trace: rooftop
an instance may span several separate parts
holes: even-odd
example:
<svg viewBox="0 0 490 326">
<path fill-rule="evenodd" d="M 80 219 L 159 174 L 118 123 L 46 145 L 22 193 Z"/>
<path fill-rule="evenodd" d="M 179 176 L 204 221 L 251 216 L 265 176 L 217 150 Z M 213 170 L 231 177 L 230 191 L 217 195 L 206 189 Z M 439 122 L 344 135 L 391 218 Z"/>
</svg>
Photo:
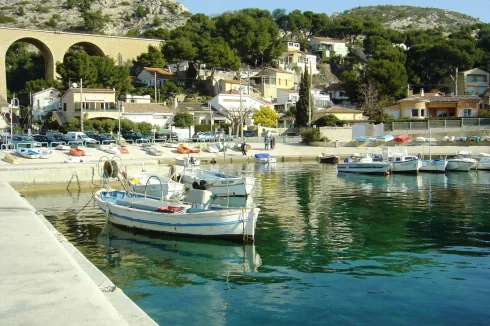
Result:
<svg viewBox="0 0 490 326">
<path fill-rule="evenodd" d="M 174 109 L 159 103 L 122 103 L 124 113 L 174 113 Z"/>
<path fill-rule="evenodd" d="M 170 79 L 174 78 L 174 74 L 171 72 L 165 69 L 160 68 L 144 67 L 145 68 L 143 69 L 152 74 L 156 74 L 157 77 L 164 78 L 170 78 Z"/>
<path fill-rule="evenodd" d="M 447 95 L 441 96 L 437 95 L 435 96 L 413 96 L 409 97 L 399 100 L 399 102 L 421 101 L 430 102 L 448 102 L 469 101 L 479 101 L 481 100 L 479 96 L 475 95 Z"/>
<path fill-rule="evenodd" d="M 336 106 L 323 110 L 322 111 L 326 113 L 349 113 L 356 114 L 363 113 L 363 111 L 361 110 L 347 108 L 338 106 Z"/>
<path fill-rule="evenodd" d="M 312 38 L 322 42 L 328 42 L 341 43 L 345 43 L 345 41 L 341 39 L 325 37 L 314 37 Z"/>
</svg>

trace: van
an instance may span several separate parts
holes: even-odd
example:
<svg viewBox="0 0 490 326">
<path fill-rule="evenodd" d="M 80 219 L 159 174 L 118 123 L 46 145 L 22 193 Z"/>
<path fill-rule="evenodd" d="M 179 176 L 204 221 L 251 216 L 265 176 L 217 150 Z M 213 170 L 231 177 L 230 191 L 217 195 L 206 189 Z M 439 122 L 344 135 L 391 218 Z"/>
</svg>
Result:
<svg viewBox="0 0 490 326">
<path fill-rule="evenodd" d="M 82 141 L 88 143 L 96 143 L 98 142 L 94 139 L 89 137 L 85 134 L 82 132 L 68 132 L 65 137 L 67 141 Z"/>
</svg>

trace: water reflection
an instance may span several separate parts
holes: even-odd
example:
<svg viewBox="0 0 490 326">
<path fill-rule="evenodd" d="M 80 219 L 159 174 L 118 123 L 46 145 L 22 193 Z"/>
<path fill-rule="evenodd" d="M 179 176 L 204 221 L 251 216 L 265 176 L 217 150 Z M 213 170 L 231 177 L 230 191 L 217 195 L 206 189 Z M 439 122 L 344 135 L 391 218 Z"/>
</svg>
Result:
<svg viewBox="0 0 490 326">
<path fill-rule="evenodd" d="M 110 225 L 105 224 L 98 238 L 98 244 L 103 245 L 106 251 L 107 265 L 113 269 L 110 274 L 115 275 L 117 280 L 125 283 L 132 282 L 131 278 L 120 279 L 117 267 L 121 267 L 126 271 L 128 266 L 133 265 L 138 271 L 138 277 L 151 281 L 153 285 L 165 284 L 169 286 L 182 286 L 188 283 L 184 274 L 194 274 L 207 279 L 214 279 L 235 274 L 256 272 L 261 263 L 261 259 L 254 245 L 239 245 L 225 241 L 179 238 L 181 237 L 152 236 L 144 234 L 135 234 Z M 128 275 L 124 273 L 124 278 Z"/>
</svg>

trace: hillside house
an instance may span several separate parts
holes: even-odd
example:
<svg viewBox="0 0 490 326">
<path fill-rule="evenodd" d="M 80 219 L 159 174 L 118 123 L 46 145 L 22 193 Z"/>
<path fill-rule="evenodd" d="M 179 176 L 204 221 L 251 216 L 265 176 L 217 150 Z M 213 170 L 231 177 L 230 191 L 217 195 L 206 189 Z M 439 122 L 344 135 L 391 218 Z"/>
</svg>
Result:
<svg viewBox="0 0 490 326">
<path fill-rule="evenodd" d="M 392 106 L 384 108 L 384 113 L 392 115 L 395 119 L 404 118 L 422 119 L 431 118 L 458 117 L 477 117 L 480 107 L 481 100 L 479 96 L 473 95 L 462 95 L 458 96 L 452 95 L 443 95 L 427 96 L 422 92 L 418 94 L 399 100 L 398 103 Z"/>
<path fill-rule="evenodd" d="M 172 119 L 175 113 L 175 109 L 171 108 L 159 103 L 135 103 L 121 102 L 121 117 L 130 120 L 136 123 L 141 122 L 147 122 L 154 126 L 162 127 L 168 125 L 172 124 Z"/>
<path fill-rule="evenodd" d="M 364 121 L 368 120 L 368 117 L 364 116 L 363 111 L 355 109 L 347 108 L 339 106 L 335 106 L 333 107 L 324 109 L 320 109 L 313 112 L 312 120 L 314 121 L 318 119 L 323 116 L 332 115 L 336 116 L 340 120 L 353 122 Z"/>
<path fill-rule="evenodd" d="M 490 85 L 490 73 L 478 68 L 464 71 L 458 73 L 457 86 L 457 92 L 456 89 L 455 83 L 449 76 L 444 78 L 443 79 L 443 84 L 447 86 L 447 92 L 451 94 L 458 95 L 482 95 L 487 89 Z"/>
<path fill-rule="evenodd" d="M 251 86 L 259 90 L 263 97 L 264 98 L 274 100 L 272 99 L 277 99 L 277 89 L 290 89 L 295 87 L 294 78 L 294 74 L 293 72 L 280 69 L 270 68 L 265 68 L 258 74 L 250 78 Z"/>
<path fill-rule="evenodd" d="M 344 57 L 349 53 L 349 51 L 344 40 L 340 39 L 325 37 L 312 37 L 309 44 L 309 50 L 316 55 L 319 60 L 333 56 L 338 55 Z"/>
<path fill-rule="evenodd" d="M 168 70 L 160 68 L 144 67 L 142 71 L 136 76 L 140 83 L 146 84 L 148 86 L 153 86 L 156 84 L 157 87 L 161 87 L 168 80 L 177 83 L 182 84 L 181 82 L 177 82 L 173 73 Z"/>
</svg>

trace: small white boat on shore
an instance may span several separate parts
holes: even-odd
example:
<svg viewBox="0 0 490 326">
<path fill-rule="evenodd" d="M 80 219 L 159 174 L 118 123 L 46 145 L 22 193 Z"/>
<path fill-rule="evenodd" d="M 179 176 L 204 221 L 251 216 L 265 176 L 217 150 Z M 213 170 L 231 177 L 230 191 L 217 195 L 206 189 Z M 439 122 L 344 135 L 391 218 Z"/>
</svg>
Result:
<svg viewBox="0 0 490 326">
<path fill-rule="evenodd" d="M 260 209 L 253 207 L 233 208 L 213 207 L 208 204 L 212 195 L 211 191 L 193 189 L 189 191 L 186 202 L 168 202 L 120 191 L 112 191 L 101 189 L 95 193 L 94 197 L 99 207 L 104 213 L 109 223 L 123 227 L 153 232 L 183 236 L 211 238 L 220 238 L 243 242 L 254 241 L 255 235 L 255 228 Z"/>
<path fill-rule="evenodd" d="M 67 145 L 60 145 L 62 144 L 58 145 L 54 148 L 57 150 L 66 151 L 70 150 L 71 147 Z"/>
<path fill-rule="evenodd" d="M 37 149 L 29 148 L 19 147 L 16 149 L 16 153 L 22 157 L 32 159 L 36 159 L 40 158 L 41 154 L 40 153 Z"/>
<path fill-rule="evenodd" d="M 176 156 L 175 159 L 176 165 L 181 166 L 187 167 L 188 166 L 200 166 L 200 159 L 193 156 L 186 157 L 184 156 Z"/>
<path fill-rule="evenodd" d="M 336 167 L 338 172 L 345 173 L 373 174 L 382 174 L 384 175 L 389 174 L 390 166 L 391 168 L 390 162 L 374 161 L 371 155 L 367 153 L 363 154 L 358 154 L 353 157 L 346 158 L 343 163 L 337 163 Z"/>
<path fill-rule="evenodd" d="M 220 151 L 216 145 L 214 144 L 209 144 L 203 149 L 206 151 L 210 153 L 219 153 Z"/>
</svg>

